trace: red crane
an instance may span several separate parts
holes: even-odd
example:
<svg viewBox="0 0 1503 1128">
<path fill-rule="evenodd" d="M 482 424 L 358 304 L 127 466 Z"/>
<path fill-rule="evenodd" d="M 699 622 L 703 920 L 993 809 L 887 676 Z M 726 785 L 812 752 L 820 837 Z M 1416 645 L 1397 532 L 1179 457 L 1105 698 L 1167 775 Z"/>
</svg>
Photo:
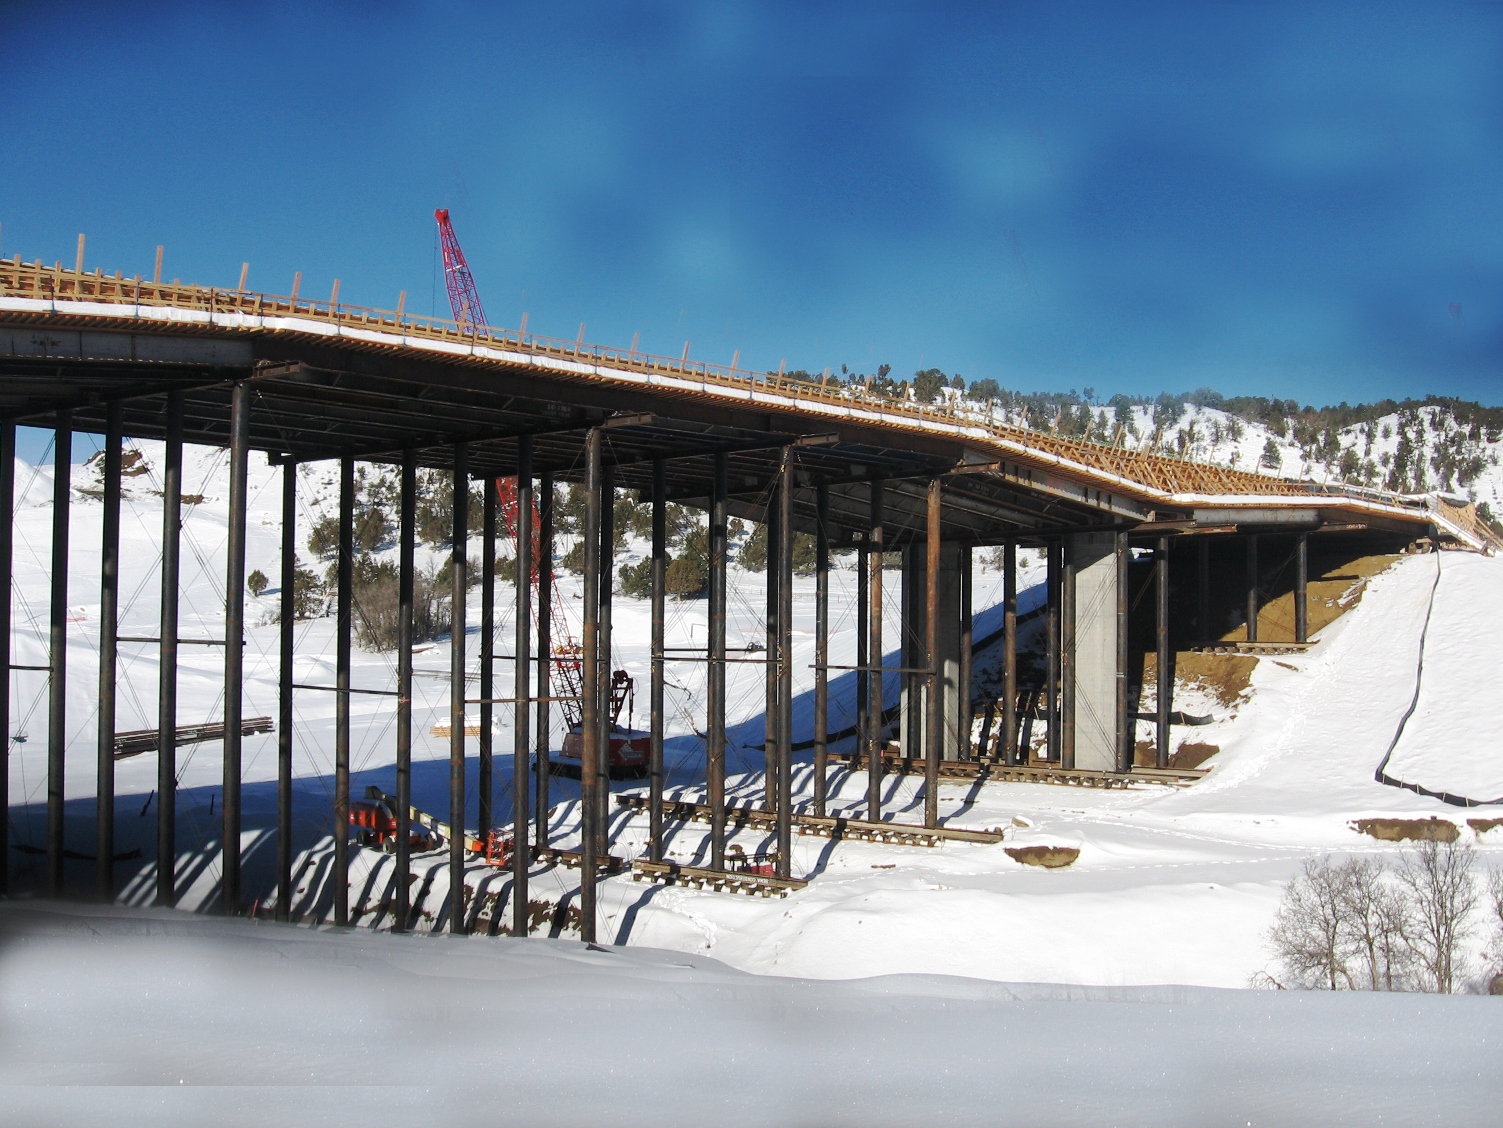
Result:
<svg viewBox="0 0 1503 1128">
<path fill-rule="evenodd" d="M 441 243 L 446 287 L 453 315 L 461 332 L 476 335 L 487 323 L 475 283 L 450 221 L 448 209 L 436 209 L 435 214 Z"/>
<path fill-rule="evenodd" d="M 579 738 L 582 652 L 569 630 L 559 587 L 555 581 L 553 606 L 544 610 L 533 600 L 535 614 L 550 614 L 552 624 L 554 675 L 563 682 L 562 706 L 570 732 L 564 742 L 564 767 L 579 758 Z M 473 278 L 445 208 L 435 210 L 442 249 L 446 286 L 452 312 L 461 332 L 477 336 L 487 323 Z M 619 728 L 619 717 L 632 696 L 633 682 L 624 670 L 613 672 L 610 696 L 610 718 L 612 729 L 609 752 L 612 770 L 635 775 L 646 766 L 646 740 Z M 495 484 L 507 534 L 514 538 L 520 516 L 515 477 L 496 479 Z M 539 524 L 539 515 L 534 503 L 531 515 L 535 545 Z M 534 559 L 531 580 L 537 594 L 539 562 Z"/>
</svg>

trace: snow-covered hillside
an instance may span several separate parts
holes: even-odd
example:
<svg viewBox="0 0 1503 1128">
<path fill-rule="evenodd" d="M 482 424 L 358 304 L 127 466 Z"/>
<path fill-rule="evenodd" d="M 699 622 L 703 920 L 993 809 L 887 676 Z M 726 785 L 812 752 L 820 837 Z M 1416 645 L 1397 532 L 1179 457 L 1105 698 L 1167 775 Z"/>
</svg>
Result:
<svg viewBox="0 0 1503 1128">
<path fill-rule="evenodd" d="M 1076 407 L 1088 417 L 1067 431 L 1133 449 L 1151 450 L 1246 471 L 1323 482 L 1341 482 L 1404 493 L 1439 492 L 1486 504 L 1495 517 L 1503 514 L 1503 432 L 1462 416 L 1449 405 L 1426 405 L 1397 410 L 1366 422 L 1302 431 L 1286 419 L 1279 428 L 1216 408 L 1184 402 L 1166 413 L 1152 405 Z M 1055 427 L 1056 421 L 1029 417 L 1027 412 L 969 399 L 953 388 L 943 393 L 964 416 L 1003 423 Z"/>
</svg>

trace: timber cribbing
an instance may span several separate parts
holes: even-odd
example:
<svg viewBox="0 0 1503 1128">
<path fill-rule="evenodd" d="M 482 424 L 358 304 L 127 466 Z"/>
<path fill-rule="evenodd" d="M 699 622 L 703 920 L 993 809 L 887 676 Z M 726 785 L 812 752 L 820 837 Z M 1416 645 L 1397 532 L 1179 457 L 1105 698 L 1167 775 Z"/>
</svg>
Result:
<svg viewBox="0 0 1503 1128">
<path fill-rule="evenodd" d="M 931 405 L 873 396 L 861 388 L 680 358 L 671 358 L 489 327 L 463 329 L 452 320 L 302 297 L 151 281 L 26 262 L 0 259 L 0 315 L 50 321 L 58 317 L 129 322 L 192 334 L 210 328 L 235 332 L 337 338 L 346 347 L 385 350 L 411 349 L 465 363 L 538 366 L 562 377 L 645 381 L 667 393 L 707 392 L 769 409 L 939 435 L 979 445 L 977 454 L 995 454 L 1145 502 L 1176 506 L 1331 506 L 1418 524 L 1430 521 L 1472 548 L 1503 547 L 1469 506 L 1433 496 L 1413 497 L 1350 486 L 1292 480 L 1216 466 L 1163 454 L 1068 438 L 961 413 L 953 403 Z"/>
</svg>

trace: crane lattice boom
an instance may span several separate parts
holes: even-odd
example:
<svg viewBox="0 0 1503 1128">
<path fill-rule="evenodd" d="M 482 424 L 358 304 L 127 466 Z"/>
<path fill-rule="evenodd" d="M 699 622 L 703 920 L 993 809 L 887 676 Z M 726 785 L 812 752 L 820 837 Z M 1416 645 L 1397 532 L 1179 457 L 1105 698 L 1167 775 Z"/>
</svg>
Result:
<svg viewBox="0 0 1503 1128">
<path fill-rule="evenodd" d="M 448 209 L 437 209 L 434 214 L 438 224 L 442 252 L 446 287 L 453 315 L 461 331 L 475 334 L 487 323 L 475 283 L 450 221 Z"/>
</svg>

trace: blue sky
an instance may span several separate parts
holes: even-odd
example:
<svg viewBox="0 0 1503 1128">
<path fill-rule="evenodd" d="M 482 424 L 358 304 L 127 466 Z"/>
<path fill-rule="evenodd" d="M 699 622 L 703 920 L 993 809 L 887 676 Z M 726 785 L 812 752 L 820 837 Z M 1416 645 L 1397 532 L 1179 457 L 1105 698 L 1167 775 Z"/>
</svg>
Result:
<svg viewBox="0 0 1503 1128">
<path fill-rule="evenodd" d="M 492 322 L 572 339 L 584 321 L 587 339 L 677 355 L 688 339 L 695 357 L 759 367 L 939 368 L 1021 389 L 1145 393 L 1201 387 L 1320 403 L 1439 393 L 1503 404 L 1503 11 L 1497 5 L 653 4 L 67 5 L 0 5 L 0 57 L 8 76 L 0 116 L 0 254 L 72 262 L 77 232 L 88 233 L 87 265 L 149 273 L 155 245 L 166 244 L 165 276 L 231 286 L 248 259 L 252 288 L 325 294 L 339 276 L 342 301 L 390 308 L 405 288 L 410 310 L 446 310 L 431 212 L 449 206 Z"/>
</svg>

